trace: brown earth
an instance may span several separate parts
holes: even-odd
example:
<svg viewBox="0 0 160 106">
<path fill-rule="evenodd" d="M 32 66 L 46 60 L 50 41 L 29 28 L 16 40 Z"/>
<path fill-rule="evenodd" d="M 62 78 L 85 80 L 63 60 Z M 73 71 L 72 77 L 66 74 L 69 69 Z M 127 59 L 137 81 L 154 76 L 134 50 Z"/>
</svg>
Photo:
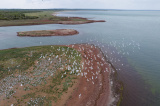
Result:
<svg viewBox="0 0 160 106">
<path fill-rule="evenodd" d="M 83 76 L 81 76 L 79 82 L 77 86 L 77 90 L 74 91 L 71 98 L 67 100 L 66 105 L 69 106 L 107 106 L 111 104 L 112 100 L 111 95 L 110 76 L 111 71 L 110 68 L 110 64 L 107 63 L 100 49 L 92 45 L 82 44 L 78 45 L 78 44 L 76 45 L 68 45 L 68 47 L 70 47 L 74 48 L 80 52 L 82 54 L 83 60 L 82 64 L 84 64 L 83 67 Z M 84 73 L 86 73 L 88 74 L 84 76 Z"/>
<path fill-rule="evenodd" d="M 33 31 L 18 32 L 17 31 L 17 36 L 22 36 L 20 37 L 27 36 L 33 37 L 48 36 L 60 36 L 75 35 L 79 33 L 79 32 L 75 30 L 71 29 L 57 29 L 55 30 L 47 30 Z"/>
</svg>

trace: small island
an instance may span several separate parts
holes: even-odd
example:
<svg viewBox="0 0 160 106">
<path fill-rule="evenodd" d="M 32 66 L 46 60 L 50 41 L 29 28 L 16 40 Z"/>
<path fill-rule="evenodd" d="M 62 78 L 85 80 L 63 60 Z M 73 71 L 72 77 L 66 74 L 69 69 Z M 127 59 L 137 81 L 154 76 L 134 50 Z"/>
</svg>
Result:
<svg viewBox="0 0 160 106">
<path fill-rule="evenodd" d="M 26 36 L 35 37 L 50 36 L 62 36 L 75 35 L 79 33 L 77 30 L 71 29 L 58 29 L 54 30 L 45 30 L 31 31 L 17 32 L 17 36 L 23 37 Z"/>
</svg>

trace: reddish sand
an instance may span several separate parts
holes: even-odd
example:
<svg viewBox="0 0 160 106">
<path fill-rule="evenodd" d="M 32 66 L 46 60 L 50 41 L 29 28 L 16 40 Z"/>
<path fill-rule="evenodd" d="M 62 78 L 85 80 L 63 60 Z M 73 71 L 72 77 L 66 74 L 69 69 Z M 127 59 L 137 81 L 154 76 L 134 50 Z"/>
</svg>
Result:
<svg viewBox="0 0 160 106">
<path fill-rule="evenodd" d="M 68 100 L 66 104 L 68 106 L 107 106 L 112 102 L 111 93 L 111 88 L 109 80 L 110 80 L 110 74 L 111 70 L 110 69 L 110 65 L 106 62 L 104 57 L 100 49 L 92 45 L 82 44 L 79 44 L 75 45 L 68 45 L 68 47 L 71 47 L 77 50 L 81 53 L 83 58 L 82 59 L 83 69 L 83 76 L 81 76 L 79 82 L 77 86 L 77 90 L 76 90 L 72 93 L 72 97 L 69 99 Z M 87 73 L 86 77 L 85 75 L 84 77 L 84 73 Z"/>
</svg>

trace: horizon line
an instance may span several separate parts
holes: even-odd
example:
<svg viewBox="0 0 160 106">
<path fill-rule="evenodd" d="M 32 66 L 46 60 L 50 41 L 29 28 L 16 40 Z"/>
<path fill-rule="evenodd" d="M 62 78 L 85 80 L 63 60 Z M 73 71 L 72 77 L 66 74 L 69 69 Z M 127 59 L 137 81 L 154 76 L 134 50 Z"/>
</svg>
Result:
<svg viewBox="0 0 160 106">
<path fill-rule="evenodd" d="M 40 9 L 34 8 L 36 9 L 31 8 L 33 9 L 25 8 L 0 8 L 0 10 L 4 9 L 8 10 L 6 9 L 19 9 L 24 10 L 22 9 L 31 10 L 45 10 L 49 9 L 47 10 L 51 9 L 55 9 L 56 11 L 56 9 L 63 10 L 115 10 L 119 11 L 117 10 L 122 11 L 160 11 L 160 10 L 157 10 L 145 9 L 140 10 L 142 9 L 97 9 L 89 8 L 91 9 L 87 8 L 40 8 L 42 9 L 38 8 Z"/>
</svg>

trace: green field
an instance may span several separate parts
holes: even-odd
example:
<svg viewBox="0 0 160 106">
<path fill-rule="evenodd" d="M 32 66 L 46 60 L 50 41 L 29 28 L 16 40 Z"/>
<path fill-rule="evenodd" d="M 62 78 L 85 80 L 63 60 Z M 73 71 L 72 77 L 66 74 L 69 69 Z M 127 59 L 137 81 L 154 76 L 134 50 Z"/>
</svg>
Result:
<svg viewBox="0 0 160 106">
<path fill-rule="evenodd" d="M 25 10 L 26 11 L 22 10 L 13 10 L 15 11 L 11 10 L 10 11 L 8 10 L 0 10 L 0 27 L 3 26 L 16 26 L 27 25 L 31 25 L 48 24 L 57 24 L 59 20 L 60 21 L 87 21 L 87 19 L 83 18 L 77 18 L 69 17 L 71 18 L 65 17 L 53 16 L 54 13 L 59 11 L 61 10 L 31 10 L 33 11 Z"/>
<path fill-rule="evenodd" d="M 40 19 L 50 19 L 54 16 L 51 15 L 56 12 L 52 10 L 53 11 L 49 10 L 51 11 L 45 11 L 35 12 L 25 13 L 25 15 L 31 17 L 35 17 L 35 16 L 39 18 Z"/>
<path fill-rule="evenodd" d="M 36 19 L 39 17 L 35 16 L 28 16 L 24 14 L 26 13 L 31 13 L 35 11 L 13 11 L 9 10 L 11 11 L 7 10 L 9 11 L 5 10 L 0 10 L 0 20 L 16 20 L 29 19 Z"/>
</svg>

